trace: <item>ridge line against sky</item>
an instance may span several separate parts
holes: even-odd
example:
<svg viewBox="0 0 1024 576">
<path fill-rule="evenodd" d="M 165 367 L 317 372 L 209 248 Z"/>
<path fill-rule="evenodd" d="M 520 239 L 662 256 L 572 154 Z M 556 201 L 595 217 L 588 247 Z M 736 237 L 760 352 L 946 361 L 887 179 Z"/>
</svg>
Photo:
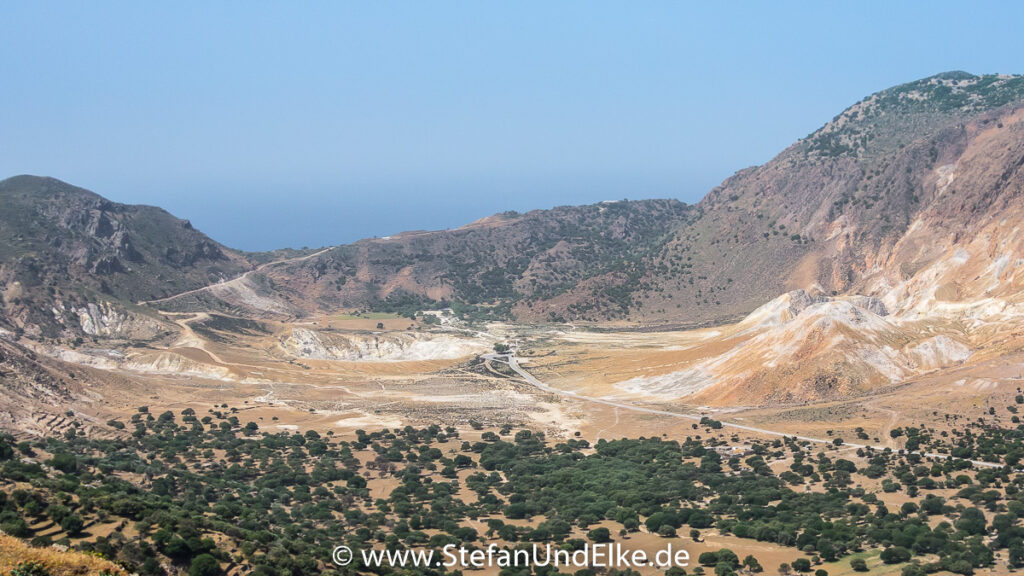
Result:
<svg viewBox="0 0 1024 576">
<path fill-rule="evenodd" d="M 712 4 L 652 2 L 627 7 L 617 2 L 495 3 L 448 2 L 304 3 L 184 2 L 161 6 L 129 2 L 61 2 L 8 4 L 0 8 L 0 67 L 6 78 L 0 101 L 0 179 L 25 172 L 56 177 L 118 201 L 162 206 L 228 246 L 250 250 L 337 244 L 412 229 L 448 229 L 494 213 L 625 198 L 673 197 L 692 203 L 738 169 L 763 163 L 864 96 L 887 87 L 948 70 L 976 73 L 1024 73 L 1023 6 L 1010 3 L 905 2 Z"/>
</svg>

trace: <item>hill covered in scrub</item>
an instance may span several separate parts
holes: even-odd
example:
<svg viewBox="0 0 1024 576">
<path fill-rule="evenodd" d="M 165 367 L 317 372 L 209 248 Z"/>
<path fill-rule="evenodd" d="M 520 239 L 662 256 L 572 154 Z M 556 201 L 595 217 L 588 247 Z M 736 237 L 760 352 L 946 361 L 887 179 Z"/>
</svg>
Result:
<svg viewBox="0 0 1024 576">
<path fill-rule="evenodd" d="M 939 260 L 983 236 L 997 220 L 1020 221 L 1018 207 L 1024 173 L 1024 123 L 1020 122 L 1024 80 L 1020 77 L 975 76 L 944 74 L 877 93 L 858 103 L 806 139 L 794 144 L 766 165 L 741 171 L 710 192 L 695 208 L 692 217 L 678 227 L 648 269 L 660 271 L 649 279 L 655 289 L 639 294 L 636 315 L 661 319 L 682 318 L 708 320 L 747 312 L 787 290 L 817 286 L 828 293 L 858 293 L 880 297 Z M 985 291 L 965 277 L 953 281 L 964 284 L 959 298 L 981 295 Z M 1019 241 L 1005 221 L 997 233 L 1008 248 Z M 999 256 L 978 252 L 976 262 L 993 262 Z M 898 310 L 900 297 L 889 301 Z"/>
<path fill-rule="evenodd" d="M 324 249 L 247 254 L 223 246 L 158 208 L 117 204 L 55 179 L 23 176 L 0 181 L 0 533 L 0 576 L 59 576 L 80 558 L 80 573 L 119 574 L 115 565 L 144 576 L 438 574 L 440 567 L 335 566 L 330 553 L 341 544 L 356 550 L 438 549 L 450 545 L 503 550 L 550 543 L 568 551 L 607 541 L 647 550 L 670 545 L 692 552 L 688 573 L 990 574 L 1024 569 L 1024 374 L 1024 100 L 1021 77 L 945 73 L 870 95 L 766 164 L 739 171 L 694 206 L 671 200 L 622 201 L 495 215 L 452 230 L 408 232 Z M 552 575 L 554 566 L 525 569 Z"/>
<path fill-rule="evenodd" d="M 30 335 L 54 337 L 65 329 L 94 335 L 140 337 L 156 328 L 150 323 L 131 321 L 143 312 L 129 309 L 132 303 L 172 294 L 230 278 L 252 267 L 244 255 L 221 245 L 161 208 L 114 203 L 96 194 L 52 178 L 19 176 L 0 181 L 0 284 L 3 288 L 3 304 L 6 327 L 26 330 Z"/>
<path fill-rule="evenodd" d="M 557 321 L 583 313 L 610 320 L 626 317 L 634 304 L 632 297 L 647 274 L 648 256 L 664 241 L 664 237 L 689 209 L 674 199 L 614 202 L 497 215 L 454 230 L 439 232 L 414 232 L 337 247 L 305 262 L 275 268 L 267 277 L 270 284 L 280 288 L 276 293 L 291 309 L 302 312 L 353 307 L 386 311 L 412 311 L 449 304 L 470 315 L 504 318 L 517 315 L 535 303 L 566 299 L 565 309 L 552 310 L 542 320 Z M 587 293 L 585 301 L 573 295 Z"/>
<path fill-rule="evenodd" d="M 1024 566 L 1021 477 L 1011 472 L 1024 452 L 1019 435 L 970 420 L 956 438 L 929 427 L 898 428 L 907 450 L 842 449 L 843 439 L 811 449 L 796 437 L 752 442 L 743 455 L 731 455 L 717 420 L 705 419 L 700 426 L 701 438 L 674 439 L 554 440 L 528 429 L 487 430 L 463 437 L 455 427 L 432 426 L 356 433 L 349 441 L 311 431 L 268 431 L 226 409 L 199 416 L 191 409 L 154 415 L 143 407 L 121 425 L 134 431 L 109 441 L 72 436 L 15 445 L 0 434 L 0 516 L 3 528 L 42 544 L 63 540 L 148 576 L 167 574 L 284 576 L 361 574 L 376 571 L 359 557 L 346 568 L 331 565 L 331 548 L 343 544 L 353 549 L 440 549 L 446 545 L 506 548 L 548 542 L 577 549 L 585 542 L 620 542 L 626 550 L 647 542 L 670 542 L 694 551 L 689 564 L 736 575 L 742 569 L 810 573 L 812 565 L 840 575 L 870 569 L 876 574 L 974 573 L 978 569 L 1001 573 Z M 14 547 L 15 558 L 54 557 L 48 549 L 26 549 L 19 542 L 0 537 L 0 554 Z M 408 565 L 403 574 L 448 574 L 448 570 Z M 917 450 L 952 454 L 929 462 Z M 704 544 L 705 538 L 729 539 L 730 547 Z M 33 491 L 7 491 L 15 483 L 32 484 Z"/>
<path fill-rule="evenodd" d="M 255 290 L 296 314 L 349 307 L 383 310 L 425 308 L 450 305 L 467 312 L 528 321 L 634 321 L 646 324 L 702 324 L 734 320 L 788 290 L 814 287 L 829 293 L 861 293 L 885 298 L 891 289 L 961 248 L 975 254 L 974 265 L 1004 257 L 968 245 L 991 231 L 1008 248 L 1019 241 L 1009 222 L 1018 222 L 1024 154 L 1024 77 L 946 73 L 879 92 L 850 107 L 815 133 L 789 147 L 766 165 L 742 170 L 690 207 L 671 201 L 620 202 L 496 216 L 456 230 L 410 233 L 343 246 L 295 264 L 275 268 Z M 947 279 L 958 299 L 978 296 L 988 291 L 965 276 Z M 246 302 L 228 299 L 230 304 L 244 311 Z"/>
<path fill-rule="evenodd" d="M 1024 159 L 1024 77 L 1000 75 L 976 76 L 956 71 L 916 81 L 870 95 L 766 164 L 738 172 L 694 206 L 671 200 L 624 201 L 496 215 L 452 230 L 403 233 L 313 252 L 248 255 L 224 247 L 158 208 L 120 205 L 51 178 L 19 177 L 0 182 L 4 210 L 0 211 L 0 268 L 7 328 L 50 337 L 83 333 L 99 337 L 155 338 L 167 327 L 147 314 L 153 308 L 178 311 L 220 311 L 246 316 L 300 317 L 318 313 L 363 310 L 409 313 L 451 305 L 461 316 L 539 322 L 628 322 L 649 325 L 697 325 L 735 320 L 790 289 L 815 289 L 830 294 L 860 293 L 881 298 L 895 311 L 934 298 L 957 301 L 1015 290 L 1018 282 L 1020 202 Z M 1004 272 L 994 288 L 977 280 L 978 273 L 994 265 Z M 948 259 L 961 252 L 970 255 L 968 268 L 954 270 Z M 149 308 L 132 303 L 160 300 Z"/>
</svg>

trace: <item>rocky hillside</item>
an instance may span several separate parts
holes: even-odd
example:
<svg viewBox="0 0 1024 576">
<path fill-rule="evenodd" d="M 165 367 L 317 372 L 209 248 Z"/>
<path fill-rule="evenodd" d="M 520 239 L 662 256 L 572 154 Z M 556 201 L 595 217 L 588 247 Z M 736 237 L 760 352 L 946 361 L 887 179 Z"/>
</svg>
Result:
<svg viewBox="0 0 1024 576">
<path fill-rule="evenodd" d="M 82 409 L 97 399 L 88 393 L 88 389 L 96 383 L 89 372 L 77 366 L 64 363 L 31 350 L 12 341 L 12 333 L 0 331 L 0 429 L 20 434 L 36 435 L 66 433 L 68 429 L 78 426 L 76 416 L 83 416 Z M 93 432 L 95 423 L 92 418 L 84 417 L 83 431 Z"/>
<path fill-rule="evenodd" d="M 164 303 L 182 310 L 226 309 L 236 313 L 301 315 L 311 312 L 356 308 L 405 313 L 451 305 L 461 314 L 483 318 L 524 317 L 536 303 L 561 302 L 538 316 L 540 320 L 558 321 L 585 316 L 607 320 L 623 319 L 635 308 L 634 295 L 644 289 L 648 258 L 665 242 L 666 235 L 685 218 L 690 208 L 674 199 L 614 202 L 496 215 L 457 229 L 431 232 L 412 232 L 340 246 L 312 257 L 250 275 L 245 281 Z"/>
<path fill-rule="evenodd" d="M 0 283 L 4 315 L 0 322 L 10 330 L 23 331 L 33 337 L 54 337 L 67 334 L 145 339 L 161 331 L 146 310 L 132 306 L 135 302 L 162 297 L 238 275 L 252 266 L 243 255 L 220 245 L 192 227 L 188 221 L 177 219 L 160 208 L 117 204 L 88 191 L 51 178 L 20 176 L 0 181 Z"/>
<path fill-rule="evenodd" d="M 857 293 L 882 297 L 937 261 L 963 249 L 973 254 L 972 270 L 944 282 L 943 293 L 958 300 L 984 296 L 991 287 L 975 282 L 972 275 L 1004 257 L 1009 264 L 1022 256 L 1014 223 L 1021 223 L 1019 209 L 1024 170 L 1024 76 L 974 76 L 952 72 L 882 91 L 847 109 L 829 124 L 786 150 L 768 164 L 740 172 L 707 195 L 647 266 L 649 290 L 639 293 L 633 315 L 654 319 L 713 320 L 738 316 L 791 289 L 819 287 L 827 293 Z M 895 296 L 889 303 L 897 312 L 905 303 Z"/>
<path fill-rule="evenodd" d="M 771 299 L 795 289 L 815 289 L 827 294 L 861 294 L 882 298 L 894 312 L 939 301 L 959 302 L 1018 291 L 1020 201 L 1024 160 L 1024 76 L 942 74 L 882 91 L 863 99 L 765 165 L 741 170 L 692 207 L 673 200 L 626 201 L 497 215 L 454 230 L 406 233 L 337 247 L 274 264 L 226 249 L 160 209 L 119 205 L 54 180 L 20 176 L 0 183 L 0 272 L 9 326 L 54 332 L 70 323 L 92 335 L 150 336 L 160 328 L 137 320 L 146 313 L 122 304 L 185 293 L 158 303 L 164 310 L 229 312 L 235 315 L 289 317 L 351 309 L 408 313 L 450 305 L 462 316 L 548 322 L 637 322 L 648 325 L 710 324 L 739 319 Z M 189 290 L 228 278 L 235 278 L 207 290 Z M 995 284 L 984 275 L 998 268 Z"/>
<path fill-rule="evenodd" d="M 412 233 L 354 243 L 251 279 L 243 292 L 180 305 L 294 313 L 351 308 L 400 311 L 449 305 L 469 315 L 515 318 L 528 321 L 635 321 L 647 324 L 703 324 L 738 319 L 774 297 L 794 289 L 814 287 L 830 294 L 861 293 L 883 296 L 891 286 L 908 280 L 931 262 L 975 240 L 1019 199 L 1024 128 L 1019 111 L 1024 103 L 1024 76 L 978 76 L 957 72 L 934 76 L 870 95 L 765 165 L 740 171 L 692 207 L 671 201 L 620 202 L 496 216 L 456 230 Z M 951 279 L 944 291 L 960 298 L 982 294 L 987 288 Z M 979 256 L 992 263 L 993 253 Z"/>
</svg>

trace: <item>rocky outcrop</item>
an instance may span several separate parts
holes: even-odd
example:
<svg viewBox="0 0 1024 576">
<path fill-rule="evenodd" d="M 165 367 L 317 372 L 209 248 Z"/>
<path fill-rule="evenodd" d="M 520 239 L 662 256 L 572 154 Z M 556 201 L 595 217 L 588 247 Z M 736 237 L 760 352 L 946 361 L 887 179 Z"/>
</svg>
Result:
<svg viewBox="0 0 1024 576">
<path fill-rule="evenodd" d="M 790 403 L 850 397 L 927 372 L 960 364 L 971 356 L 970 346 L 954 337 L 955 327 L 950 328 L 950 334 L 932 335 L 937 326 L 921 327 L 917 321 L 891 317 L 879 299 L 864 296 L 844 297 L 812 296 L 801 290 L 787 293 L 761 307 L 737 325 L 743 343 L 683 370 L 661 375 L 637 377 L 618 383 L 617 387 L 624 392 L 711 405 L 740 404 Z"/>
<path fill-rule="evenodd" d="M 155 298 L 192 289 L 240 274 L 252 266 L 243 255 L 222 247 L 186 223 L 157 208 L 113 203 L 95 194 L 51 178 L 20 176 L 0 181 L 0 246 L 0 286 L 6 294 L 18 285 L 19 296 L 4 299 L 4 317 L 27 334 L 53 338 L 72 338 L 83 335 L 96 336 L 118 333 L 116 316 L 130 315 L 122 304 Z M 61 322 L 49 311 L 61 300 L 83 317 L 83 322 Z M 108 323 L 98 318 L 87 304 L 103 298 L 107 305 L 120 308 L 113 316 L 105 312 Z"/>
<path fill-rule="evenodd" d="M 480 341 L 446 335 L 399 333 L 322 333 L 302 328 L 295 328 L 280 340 L 280 346 L 287 354 L 301 358 L 357 362 L 437 360 L 462 358 L 486 351 L 487 344 Z"/>
<path fill-rule="evenodd" d="M 166 324 L 155 317 L 128 311 L 122 307 L 107 301 L 68 303 L 58 299 L 53 304 L 50 310 L 53 322 L 68 333 L 78 334 L 98 338 L 108 338 L 120 340 L 149 341 L 168 331 Z"/>
<path fill-rule="evenodd" d="M 154 319 L 130 313 L 107 302 L 102 302 L 98 304 L 92 303 L 74 309 L 73 313 L 77 316 L 82 332 L 91 336 L 139 340 L 147 340 L 156 336 L 162 329 L 162 324 Z"/>
<path fill-rule="evenodd" d="M 108 306 L 104 306 L 102 311 L 96 304 L 91 304 L 79 308 L 74 311 L 78 316 L 82 331 L 92 336 L 108 336 L 120 334 L 126 319 L 126 315 L 115 310 Z"/>
</svg>

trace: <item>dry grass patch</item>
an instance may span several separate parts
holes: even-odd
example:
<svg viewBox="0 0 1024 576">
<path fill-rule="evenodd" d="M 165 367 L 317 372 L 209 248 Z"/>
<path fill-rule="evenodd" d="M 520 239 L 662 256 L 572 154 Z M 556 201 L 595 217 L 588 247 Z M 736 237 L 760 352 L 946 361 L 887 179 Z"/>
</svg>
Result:
<svg viewBox="0 0 1024 576">
<path fill-rule="evenodd" d="M 33 547 L 19 539 L 0 533 L 0 572 L 8 573 L 22 563 L 34 562 L 40 564 L 53 576 L 97 576 L 101 574 L 124 575 L 125 571 L 111 561 L 84 553 L 51 547 L 43 548 Z"/>
</svg>

